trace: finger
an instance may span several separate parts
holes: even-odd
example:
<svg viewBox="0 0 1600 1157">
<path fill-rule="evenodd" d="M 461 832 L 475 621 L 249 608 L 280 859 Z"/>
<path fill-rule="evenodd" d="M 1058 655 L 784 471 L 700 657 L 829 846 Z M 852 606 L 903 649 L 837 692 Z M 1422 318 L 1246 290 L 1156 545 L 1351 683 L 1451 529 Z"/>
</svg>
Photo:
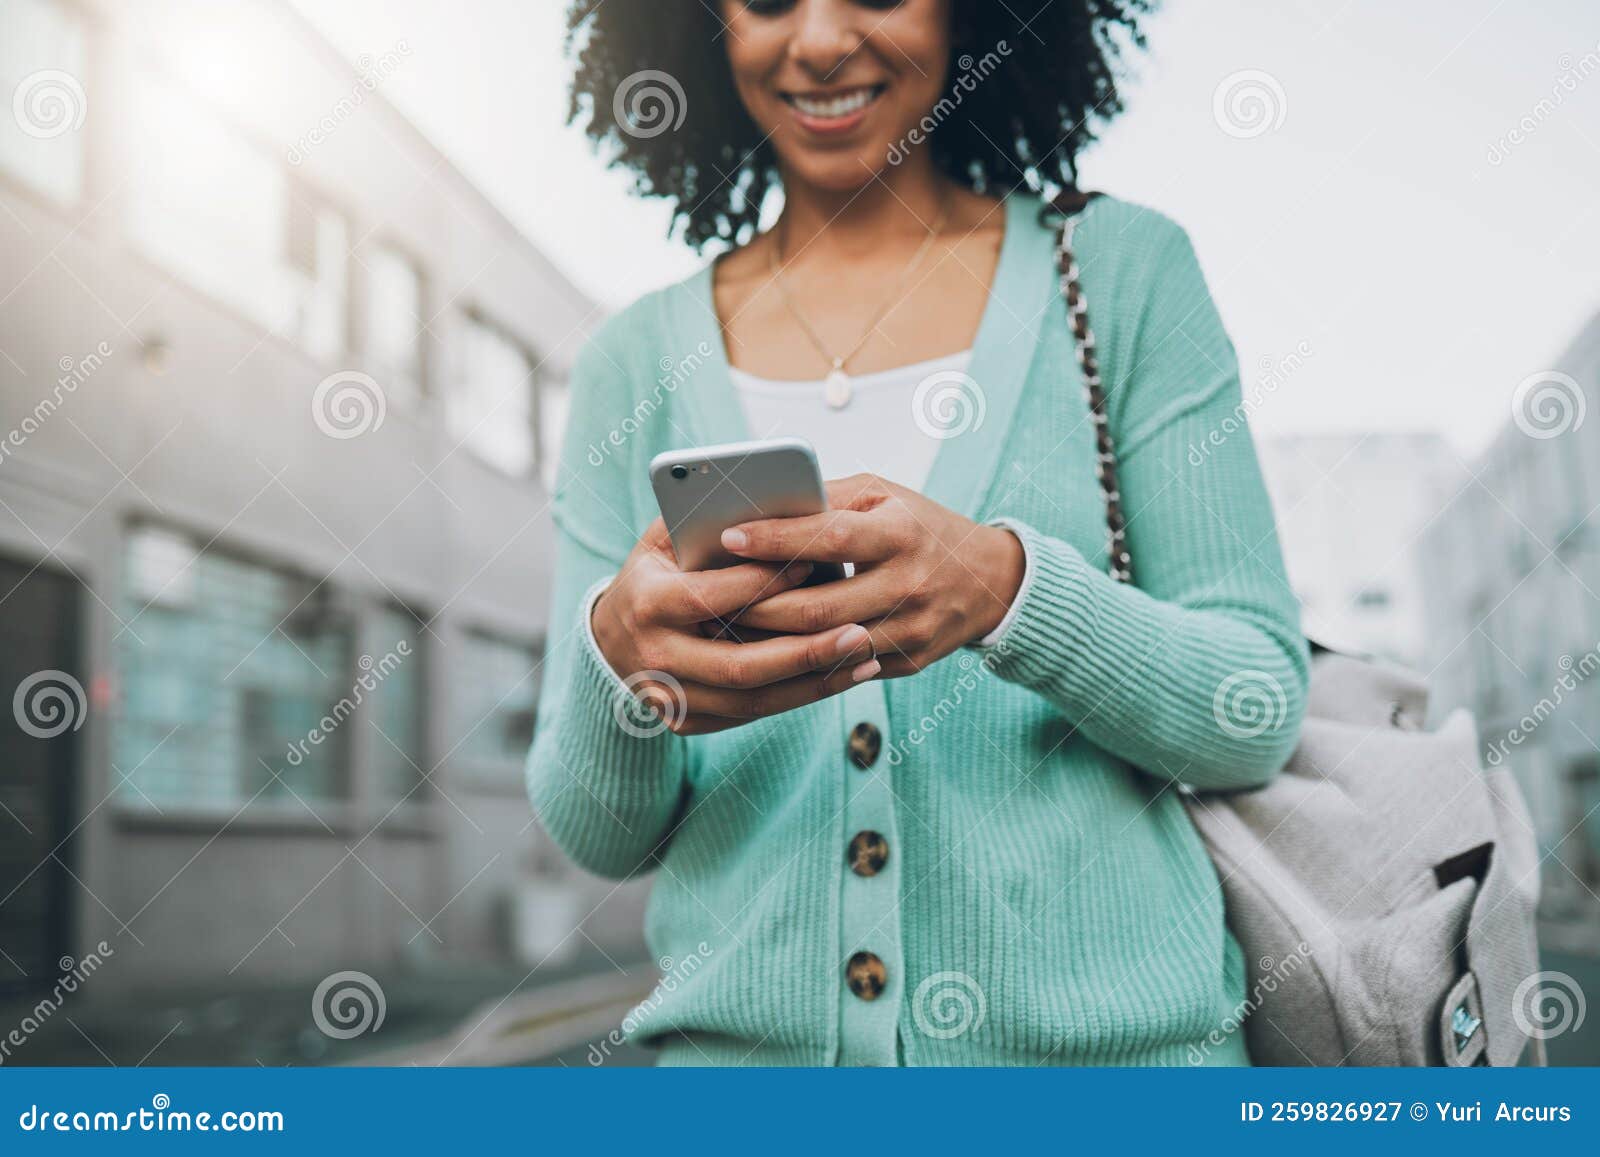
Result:
<svg viewBox="0 0 1600 1157">
<path fill-rule="evenodd" d="M 670 536 L 663 518 L 658 517 L 649 525 L 640 537 L 640 542 L 652 549 L 670 548 Z"/>
<path fill-rule="evenodd" d="M 739 689 L 686 683 L 684 689 L 689 707 L 688 718 L 704 715 L 736 720 L 748 720 L 773 716 L 825 699 L 878 675 L 882 665 L 876 660 L 868 660 L 827 672 L 813 673 L 755 689 Z"/>
<path fill-rule="evenodd" d="M 923 620 L 911 614 L 891 615 L 887 617 L 868 621 L 863 624 L 868 630 L 871 643 L 877 655 L 887 661 L 891 657 L 908 658 L 922 667 L 933 660 L 929 657 L 929 647 L 933 644 Z"/>
<path fill-rule="evenodd" d="M 881 477 L 868 473 L 859 473 L 842 479 L 831 480 L 825 483 L 825 490 L 830 508 L 837 510 L 870 510 L 892 496 L 891 484 Z"/>
<path fill-rule="evenodd" d="M 707 715 L 690 715 L 670 728 L 674 733 L 683 736 L 704 735 L 748 725 L 752 720 L 745 719 L 733 719 Z"/>
<path fill-rule="evenodd" d="M 713 640 L 725 640 L 737 643 L 750 643 L 779 637 L 797 632 L 779 632 L 741 625 L 735 621 L 722 619 L 714 619 L 697 624 L 697 630 L 701 637 Z"/>
<path fill-rule="evenodd" d="M 889 580 L 879 571 L 870 571 L 848 579 L 806 588 L 783 591 L 752 605 L 734 620 L 739 627 L 791 633 L 814 633 L 851 623 L 863 623 L 891 614 L 903 599 L 903 593 L 891 589 Z"/>
<path fill-rule="evenodd" d="M 721 540 L 723 548 L 740 557 L 781 561 L 804 559 L 813 561 L 866 563 L 885 559 L 897 552 L 898 546 L 885 519 L 870 513 L 848 510 L 831 510 L 815 515 L 763 520 L 744 523 L 724 531 Z"/>
<path fill-rule="evenodd" d="M 767 563 L 746 563 L 716 570 L 673 573 L 657 587 L 657 611 L 664 621 L 685 624 L 720 618 L 735 618 L 760 599 L 791 589 L 805 581 L 812 569 L 810 562 L 799 562 L 780 566 Z"/>
<path fill-rule="evenodd" d="M 782 635 L 760 642 L 740 643 L 724 640 L 704 640 L 685 634 L 669 645 L 665 661 L 675 677 L 683 681 L 730 689 L 754 689 L 815 672 L 831 673 L 842 666 L 854 665 L 871 657 L 871 639 L 865 628 L 852 624 L 839 629 L 812 635 Z"/>
<path fill-rule="evenodd" d="M 665 560 L 676 568 L 676 557 L 671 543 L 670 536 L 663 518 L 658 517 L 641 533 L 628 561 L 635 565 L 643 558 Z"/>
<path fill-rule="evenodd" d="M 880 657 L 881 671 L 879 677 L 886 679 L 900 678 L 920 673 L 925 665 L 915 658 L 904 655 L 884 653 Z"/>
</svg>

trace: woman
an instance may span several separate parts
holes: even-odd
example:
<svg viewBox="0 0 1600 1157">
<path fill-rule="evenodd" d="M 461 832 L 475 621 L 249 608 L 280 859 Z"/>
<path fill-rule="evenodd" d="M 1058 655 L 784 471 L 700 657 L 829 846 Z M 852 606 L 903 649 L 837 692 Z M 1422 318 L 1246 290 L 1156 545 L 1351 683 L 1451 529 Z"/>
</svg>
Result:
<svg viewBox="0 0 1600 1157">
<path fill-rule="evenodd" d="M 1138 40 L 1139 0 L 726 0 L 697 4 L 586 0 L 571 14 L 579 58 L 573 105 L 647 193 L 671 197 L 688 241 L 729 243 L 709 268 L 613 317 L 580 357 L 555 508 L 559 542 L 551 647 L 528 779 L 550 836 L 587 870 L 618 878 L 657 870 L 646 934 L 670 975 L 630 1026 L 668 1064 L 1247 1064 L 1242 1042 L 1219 1031 L 1244 997 L 1244 962 L 1225 926 L 1218 880 L 1175 789 L 1253 787 L 1271 778 L 1294 748 L 1308 662 L 1249 437 L 1216 435 L 1241 405 L 1236 362 L 1183 231 L 1154 212 L 1100 198 L 1081 217 L 1075 243 L 1107 388 L 1137 589 L 1107 576 L 1106 508 L 1042 201 L 1027 189 L 1069 187 L 1091 120 L 1114 111 L 1113 44 Z M 809 437 L 830 476 L 830 514 L 733 527 L 723 544 L 748 562 L 716 573 L 680 572 L 656 512 L 645 465 L 660 450 L 783 434 Z M 1270 717 L 1243 725 L 1225 712 L 1239 679 L 1269 692 Z M 800 587 L 811 562 L 853 562 L 853 578 Z M 765 233 L 756 224 L 768 193 L 781 187 L 782 213 Z M 658 702 L 660 723 L 640 725 L 639 697 Z"/>
</svg>

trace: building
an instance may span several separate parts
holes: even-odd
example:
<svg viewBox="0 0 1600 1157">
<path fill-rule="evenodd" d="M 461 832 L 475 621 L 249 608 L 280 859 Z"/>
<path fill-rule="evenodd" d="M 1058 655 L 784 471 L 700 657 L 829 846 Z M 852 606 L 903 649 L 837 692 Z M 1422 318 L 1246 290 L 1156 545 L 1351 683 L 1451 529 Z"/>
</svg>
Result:
<svg viewBox="0 0 1600 1157">
<path fill-rule="evenodd" d="M 1442 439 L 1432 434 L 1283 435 L 1261 441 L 1261 464 L 1271 494 L 1290 580 L 1301 602 L 1304 630 L 1324 644 L 1416 665 L 1424 659 L 1426 591 L 1413 547 L 1420 533 L 1467 479 L 1466 467 Z"/>
<path fill-rule="evenodd" d="M 1445 707 L 1463 706 L 1474 711 L 1487 756 L 1513 767 L 1524 789 L 1542 845 L 1550 854 L 1543 869 L 1544 913 L 1556 939 L 1567 929 L 1592 951 L 1600 951 L 1600 736 L 1600 616 L 1600 385 L 1600 322 L 1596 317 L 1548 372 L 1530 376 L 1513 395 L 1511 419 L 1472 467 L 1473 479 L 1419 540 L 1436 702 Z"/>
<path fill-rule="evenodd" d="M 521 767 L 531 730 L 543 639 L 571 625 L 544 622 L 552 538 L 544 483 L 563 419 L 567 370 L 600 312 L 383 98 L 384 80 L 408 65 L 401 43 L 351 65 L 283 3 L 252 0 L 222 6 L 179 0 L 10 0 L 0 18 L 0 88 L 14 98 L 0 118 L 0 691 L 16 708 L 0 717 L 0 986 L 42 983 L 105 940 L 117 956 L 95 985 L 133 987 L 199 979 L 238 984 L 453 961 L 558 959 L 583 939 L 621 954 L 639 939 L 639 891 L 577 878 L 541 839 L 523 795 Z"/>
</svg>

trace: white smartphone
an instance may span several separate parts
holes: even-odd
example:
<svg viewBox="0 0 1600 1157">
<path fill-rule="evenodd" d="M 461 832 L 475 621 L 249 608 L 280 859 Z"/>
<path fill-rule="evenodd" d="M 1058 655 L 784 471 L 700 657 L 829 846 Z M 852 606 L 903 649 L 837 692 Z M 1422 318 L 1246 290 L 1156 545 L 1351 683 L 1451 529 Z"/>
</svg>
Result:
<svg viewBox="0 0 1600 1157">
<path fill-rule="evenodd" d="M 827 510 L 826 493 L 814 448 L 804 438 L 790 437 L 663 452 L 652 459 L 649 469 L 651 482 L 680 567 L 686 570 L 718 569 L 744 561 L 726 552 L 719 542 L 724 529 L 749 521 L 816 514 Z M 813 585 L 845 576 L 840 564 L 818 563 L 804 585 Z"/>
</svg>

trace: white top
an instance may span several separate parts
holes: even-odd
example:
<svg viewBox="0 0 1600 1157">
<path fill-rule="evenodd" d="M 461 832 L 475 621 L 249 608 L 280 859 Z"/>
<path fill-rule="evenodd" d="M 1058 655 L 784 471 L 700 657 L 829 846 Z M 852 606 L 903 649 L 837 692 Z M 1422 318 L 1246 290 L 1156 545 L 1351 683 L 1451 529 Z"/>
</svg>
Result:
<svg viewBox="0 0 1600 1157">
<path fill-rule="evenodd" d="M 867 471 L 919 493 L 924 491 L 937 451 L 951 435 L 939 398 L 953 380 L 958 385 L 972 358 L 970 349 L 952 355 L 849 378 L 850 392 L 843 406 L 830 405 L 825 380 L 771 380 L 730 367 L 730 375 L 753 438 L 800 436 L 815 447 L 824 479 L 832 480 Z M 1011 623 L 1034 568 L 1029 557 L 1022 588 L 1000 625 L 979 643 L 992 646 Z"/>
<path fill-rule="evenodd" d="M 963 374 L 971 360 L 970 349 L 952 355 L 874 373 L 849 377 L 850 399 L 838 409 L 828 403 L 824 380 L 771 380 L 731 368 L 731 377 L 753 438 L 797 436 L 807 439 L 816 449 L 824 479 L 833 480 L 868 471 L 915 491 L 924 491 L 936 454 L 943 443 L 927 420 L 917 423 L 918 389 L 937 374 Z"/>
</svg>

